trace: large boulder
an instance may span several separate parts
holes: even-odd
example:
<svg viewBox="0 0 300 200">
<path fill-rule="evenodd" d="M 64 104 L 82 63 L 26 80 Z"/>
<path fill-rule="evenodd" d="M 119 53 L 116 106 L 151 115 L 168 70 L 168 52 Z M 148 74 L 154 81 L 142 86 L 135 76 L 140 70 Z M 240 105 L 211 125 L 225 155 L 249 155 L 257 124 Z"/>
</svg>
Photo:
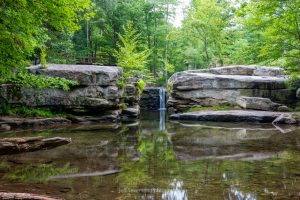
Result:
<svg viewBox="0 0 300 200">
<path fill-rule="evenodd" d="M 176 73 L 169 80 L 169 84 L 172 85 L 171 95 L 168 101 L 168 107 L 177 112 L 184 111 L 185 109 L 193 107 L 219 105 L 246 105 L 240 101 L 242 96 L 249 97 L 260 97 L 256 100 L 262 100 L 260 98 L 266 98 L 271 100 L 269 101 L 264 101 L 264 104 L 270 103 L 270 105 L 259 106 L 261 105 L 253 99 L 252 106 L 246 102 L 247 106 L 241 106 L 246 108 L 250 106 L 251 109 L 266 110 L 274 110 L 273 107 L 279 103 L 284 104 L 292 104 L 296 102 L 295 91 L 288 89 L 286 85 L 286 79 L 283 69 L 271 67 L 245 66 L 230 66 L 226 67 L 198 70 L 194 70 Z M 247 102 L 251 101 L 247 99 Z"/>
<path fill-rule="evenodd" d="M 71 80 L 77 81 L 81 86 L 96 86 L 94 85 L 103 86 L 107 86 L 116 85 L 117 81 L 118 81 L 122 74 L 122 69 L 119 67 L 88 65 L 76 65 L 56 64 L 48 64 L 46 69 L 44 69 L 39 66 L 32 66 L 26 69 L 31 73 L 48 76 L 65 78 Z"/>
<path fill-rule="evenodd" d="M 135 85 L 128 85 L 125 89 L 127 95 L 123 95 L 123 88 L 118 87 L 118 81 L 122 75 L 122 70 L 120 67 L 87 65 L 67 65 L 49 64 L 47 69 L 44 69 L 39 66 L 33 66 L 28 68 L 29 73 L 54 77 L 59 77 L 76 81 L 79 83 L 68 91 L 64 91 L 59 89 L 39 89 L 29 88 L 18 85 L 8 84 L 0 85 L 0 98 L 10 104 L 23 105 L 37 107 L 49 107 L 62 109 L 74 113 L 99 115 L 102 116 L 109 116 L 121 109 L 124 101 L 129 105 L 133 106 L 138 104 L 139 96 Z M 114 119 L 119 117 L 114 115 Z"/>
</svg>

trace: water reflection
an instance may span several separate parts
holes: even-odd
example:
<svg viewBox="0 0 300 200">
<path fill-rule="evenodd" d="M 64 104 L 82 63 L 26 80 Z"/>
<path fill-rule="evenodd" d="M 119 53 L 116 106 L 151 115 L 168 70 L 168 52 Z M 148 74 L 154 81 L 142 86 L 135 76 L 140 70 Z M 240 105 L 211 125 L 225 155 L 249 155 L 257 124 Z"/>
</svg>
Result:
<svg viewBox="0 0 300 200">
<path fill-rule="evenodd" d="M 114 128 L 89 127 L 72 127 L 65 130 L 25 133 L 29 136 L 47 135 L 52 136 L 72 137 L 73 143 L 53 150 L 0 157 L 0 191 L 7 191 L 43 193 L 67 199 L 153 199 L 157 200 L 162 199 L 170 200 L 181 199 L 229 199 L 239 200 L 270 199 L 274 196 L 280 199 L 299 199 L 300 178 L 299 174 L 300 158 L 300 131 L 298 130 L 283 134 L 273 126 L 257 124 L 188 123 L 178 123 L 162 122 L 161 113 L 157 112 L 154 116 L 149 113 L 143 116 L 142 122 Z M 50 176 L 59 176 L 68 173 L 83 174 L 79 177 L 69 176 L 65 179 L 48 180 L 44 183 L 41 179 L 30 179 L 30 175 L 38 177 L 42 174 L 43 180 Z M 120 173 L 109 176 L 102 176 L 90 177 L 84 175 L 116 169 L 121 169 Z M 34 174 L 29 168 L 48 163 L 52 165 L 46 170 L 35 170 Z M 24 133 L 3 133 L 2 137 L 9 137 L 24 136 Z M 13 175 L 23 178 L 11 180 Z M 67 163 L 68 168 L 62 172 Z"/>
<path fill-rule="evenodd" d="M 257 200 L 256 195 L 252 193 L 249 193 L 245 194 L 237 188 L 235 187 L 231 187 L 230 190 L 229 196 L 229 200 L 233 199 L 242 200 Z"/>
<path fill-rule="evenodd" d="M 162 196 L 162 200 L 188 200 L 188 196 L 187 191 L 183 189 L 183 181 L 181 181 L 174 179 L 170 185 L 171 185 L 172 189 L 171 189 L 167 191 L 163 192 Z"/>
<path fill-rule="evenodd" d="M 160 131 L 164 131 L 166 128 L 166 110 L 160 110 L 160 112 L 159 110 L 160 114 L 159 129 Z"/>
</svg>

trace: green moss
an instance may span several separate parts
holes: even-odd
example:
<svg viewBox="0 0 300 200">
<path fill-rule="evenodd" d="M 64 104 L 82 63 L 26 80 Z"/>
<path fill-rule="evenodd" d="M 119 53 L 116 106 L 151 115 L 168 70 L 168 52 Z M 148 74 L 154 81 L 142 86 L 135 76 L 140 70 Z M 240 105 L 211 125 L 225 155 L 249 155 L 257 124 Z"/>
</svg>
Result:
<svg viewBox="0 0 300 200">
<path fill-rule="evenodd" d="M 63 174 L 75 173 L 79 170 L 77 168 L 71 167 L 67 163 L 65 166 L 61 167 L 54 167 L 53 165 L 47 164 L 39 164 L 41 165 L 33 166 L 29 166 L 23 167 L 25 166 L 19 166 L 11 170 L 7 173 L 5 174 L 4 179 L 14 182 L 38 183 L 47 183 L 49 177 L 54 176 L 62 175 Z"/>
<path fill-rule="evenodd" d="M 0 171 L 7 171 L 10 167 L 6 162 L 0 162 Z"/>
<path fill-rule="evenodd" d="M 77 81 L 68 80 L 64 78 L 56 77 L 52 77 L 40 75 L 37 75 L 31 74 L 25 71 L 21 71 L 14 74 L 10 74 L 4 77 L 0 77 L 0 84 L 11 84 L 23 86 L 30 88 L 45 89 L 45 88 L 56 89 L 61 89 L 65 91 L 69 90 L 71 86 L 75 86 L 79 84 L 78 83 Z"/>
<path fill-rule="evenodd" d="M 224 110 L 240 110 L 241 108 L 237 106 L 227 105 L 217 105 L 215 106 L 211 106 L 207 107 L 209 106 L 196 107 L 188 109 L 186 112 L 204 111 L 211 110 L 215 111 Z"/>
<path fill-rule="evenodd" d="M 31 107 L 23 106 L 12 107 L 11 105 L 5 103 L 1 103 L 0 106 L 0 116 L 8 116 L 27 117 L 46 117 L 44 118 L 51 117 L 66 117 L 67 115 L 63 113 L 59 113 L 52 111 L 48 108 L 35 108 Z"/>
</svg>

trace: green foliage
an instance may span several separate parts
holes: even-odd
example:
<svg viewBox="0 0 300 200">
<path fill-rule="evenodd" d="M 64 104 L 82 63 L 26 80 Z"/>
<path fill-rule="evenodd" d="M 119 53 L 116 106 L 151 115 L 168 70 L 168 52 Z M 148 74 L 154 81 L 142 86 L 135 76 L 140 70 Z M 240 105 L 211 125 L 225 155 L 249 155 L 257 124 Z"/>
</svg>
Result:
<svg viewBox="0 0 300 200">
<path fill-rule="evenodd" d="M 225 40 L 226 33 L 225 29 L 229 24 L 228 12 L 223 5 L 219 3 L 215 0 L 195 0 L 192 7 L 189 11 L 183 25 L 184 34 L 188 40 L 189 44 L 186 50 L 190 58 L 186 58 L 187 65 L 193 65 L 195 60 L 200 67 L 195 68 L 200 68 L 211 66 L 222 65 L 224 61 L 223 60 L 223 47 Z"/>
<path fill-rule="evenodd" d="M 242 19 L 241 24 L 253 34 L 256 34 L 257 39 L 252 45 L 252 50 L 254 48 L 258 59 L 268 64 L 274 64 L 283 63 L 289 71 L 290 67 L 294 70 L 296 67 L 298 72 L 300 68 L 300 42 L 299 33 L 300 29 L 299 25 L 300 19 L 299 20 L 300 12 L 300 0 L 279 1 L 265 0 L 266 1 L 253 0 L 244 4 L 239 13 Z"/>
<path fill-rule="evenodd" d="M 0 162 L 0 171 L 5 171 L 9 170 L 10 166 L 5 162 Z"/>
<path fill-rule="evenodd" d="M 141 95 L 146 85 L 146 84 L 143 79 L 139 79 L 138 83 L 137 81 L 137 86 L 139 95 Z"/>
<path fill-rule="evenodd" d="M 146 75 L 150 73 L 149 72 L 146 67 L 148 60 L 147 60 L 150 54 L 150 51 L 146 49 L 142 50 L 139 50 L 139 39 L 141 35 L 137 33 L 137 32 L 134 28 L 132 22 L 130 22 L 125 26 L 123 27 L 124 35 L 118 34 L 120 42 L 118 44 L 118 49 L 119 49 L 115 54 L 115 55 L 117 59 L 117 64 L 123 68 L 124 70 L 124 75 L 125 79 L 127 79 L 136 75 L 137 74 L 142 74 Z"/>
<path fill-rule="evenodd" d="M 15 0 L 13 1 L 0 1 L 0 33 L 0 71 L 6 74 L 12 71 L 16 68 L 27 66 L 29 58 L 33 56 L 35 49 L 44 47 L 49 38 L 48 32 L 51 30 L 60 31 L 64 30 L 69 31 L 75 31 L 79 29 L 78 21 L 85 19 L 90 15 L 89 11 L 91 7 L 91 0 L 45 0 L 41 3 L 40 1 L 20 0 Z"/>
<path fill-rule="evenodd" d="M 66 91 L 70 89 L 70 86 L 74 86 L 79 84 L 75 81 L 69 80 L 62 78 L 56 77 L 52 77 L 40 75 L 37 75 L 31 74 L 25 71 L 22 71 L 15 74 L 10 74 L 9 76 L 5 76 L 1 78 L 0 79 L 0 84 L 6 84 L 4 83 L 20 85 L 31 88 L 35 88 L 42 89 L 46 88 L 57 89 L 61 89 Z"/>
<path fill-rule="evenodd" d="M 0 105 L 0 116 L 8 116 L 27 117 L 42 117 L 46 118 L 51 117 L 66 117 L 66 115 L 62 113 L 58 113 L 53 111 L 48 108 L 36 108 L 24 106 L 12 106 L 8 104 L 2 102 Z"/>
<path fill-rule="evenodd" d="M 41 165 L 33 166 L 26 166 L 28 167 L 20 166 L 12 169 L 7 173 L 5 174 L 4 179 L 15 182 L 32 183 L 47 183 L 49 178 L 49 177 L 54 176 L 71 173 L 75 173 L 79 170 L 77 168 L 71 167 L 67 163 L 65 166 L 57 168 L 50 164 L 39 164 Z"/>
<path fill-rule="evenodd" d="M 300 79 L 299 75 L 295 74 L 292 74 L 286 82 L 287 87 L 290 89 L 297 90 L 299 87 L 300 89 Z"/>
<path fill-rule="evenodd" d="M 41 61 L 41 68 L 46 69 L 47 68 L 46 53 L 46 48 L 42 48 L 41 51 L 41 59 L 40 57 Z"/>
</svg>

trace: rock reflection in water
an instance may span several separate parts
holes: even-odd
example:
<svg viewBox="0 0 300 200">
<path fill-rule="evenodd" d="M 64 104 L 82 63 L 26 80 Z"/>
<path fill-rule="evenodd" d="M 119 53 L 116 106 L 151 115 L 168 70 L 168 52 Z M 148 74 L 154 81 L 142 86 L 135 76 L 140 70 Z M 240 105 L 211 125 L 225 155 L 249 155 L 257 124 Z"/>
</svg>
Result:
<svg viewBox="0 0 300 200">
<path fill-rule="evenodd" d="M 116 127 L 87 126 L 83 127 L 70 127 L 58 131 L 26 132 L 27 136 L 55 136 L 72 137 L 72 144 L 48 151 L 0 157 L 0 191 L 30 192 L 68 199 L 123 199 L 167 199 L 205 199 L 233 199 L 269 199 L 275 196 L 279 199 L 299 199 L 300 133 L 299 129 L 285 134 L 271 125 L 253 124 L 199 123 L 170 123 L 166 121 L 164 131 L 161 131 L 160 111 L 153 116 L 150 112 L 143 116 L 142 120 L 138 123 Z M 34 168 L 48 162 L 55 169 L 60 169 L 68 163 L 71 169 L 75 168 L 80 177 L 68 176 L 64 179 L 47 180 L 47 184 L 38 182 L 34 179 L 29 183 L 26 173 L 30 167 Z M 121 172 L 115 175 L 90 177 L 86 175 L 100 174 L 104 171 L 121 168 Z M 19 175 L 28 180 L 19 179 L 12 181 L 7 176 L 16 174 L 16 168 Z M 9 137 L 24 136 L 24 133 L 11 133 L 2 133 L 2 137 Z M 43 177 L 54 176 L 44 170 Z M 58 177 L 68 172 L 59 172 L 53 174 Z"/>
</svg>

